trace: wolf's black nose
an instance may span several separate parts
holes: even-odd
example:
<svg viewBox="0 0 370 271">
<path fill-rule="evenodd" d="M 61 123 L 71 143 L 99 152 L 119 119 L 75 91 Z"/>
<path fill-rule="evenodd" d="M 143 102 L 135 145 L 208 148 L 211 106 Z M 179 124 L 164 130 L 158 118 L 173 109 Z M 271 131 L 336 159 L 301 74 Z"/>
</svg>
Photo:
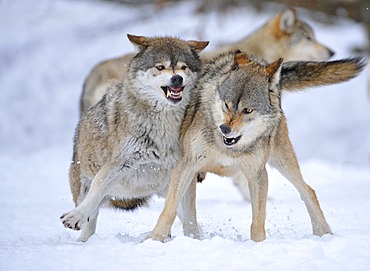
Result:
<svg viewBox="0 0 370 271">
<path fill-rule="evenodd" d="M 220 129 L 223 134 L 226 135 L 230 133 L 231 131 L 230 127 L 224 124 L 223 124 L 219 126 Z"/>
<path fill-rule="evenodd" d="M 329 56 L 332 57 L 335 53 L 335 52 L 329 49 Z"/>
<path fill-rule="evenodd" d="M 181 85 L 183 83 L 183 79 L 182 76 L 178 75 L 174 75 L 171 79 L 171 84 L 174 85 Z"/>
</svg>

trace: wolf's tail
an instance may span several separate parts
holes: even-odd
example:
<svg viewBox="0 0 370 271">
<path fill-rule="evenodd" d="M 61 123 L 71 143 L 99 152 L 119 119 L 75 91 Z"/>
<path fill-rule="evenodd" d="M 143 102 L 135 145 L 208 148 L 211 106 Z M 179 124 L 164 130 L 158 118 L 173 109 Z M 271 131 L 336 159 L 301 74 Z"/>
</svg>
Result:
<svg viewBox="0 0 370 271">
<path fill-rule="evenodd" d="M 294 91 L 301 90 L 305 88 L 315 87 L 339 83 L 347 81 L 355 77 L 364 69 L 366 62 L 363 57 L 354 57 L 356 58 L 351 58 L 325 62 L 325 61 L 320 62 L 310 61 L 297 61 L 283 63 L 281 74 L 281 81 L 280 81 L 282 89 L 286 91 Z"/>
<path fill-rule="evenodd" d="M 111 199 L 110 201 L 111 207 L 122 210 L 131 211 L 132 211 L 140 207 L 144 207 L 148 205 L 148 200 L 151 198 L 149 197 L 145 197 L 141 198 L 123 199 Z"/>
</svg>

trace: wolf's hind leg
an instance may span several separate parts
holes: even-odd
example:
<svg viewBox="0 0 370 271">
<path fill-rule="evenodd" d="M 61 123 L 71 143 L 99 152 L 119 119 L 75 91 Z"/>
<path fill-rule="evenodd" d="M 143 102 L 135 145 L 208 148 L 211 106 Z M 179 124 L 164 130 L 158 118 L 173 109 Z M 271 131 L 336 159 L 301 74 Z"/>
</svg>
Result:
<svg viewBox="0 0 370 271">
<path fill-rule="evenodd" d="M 177 214 L 183 225 L 184 236 L 185 235 L 196 239 L 200 239 L 202 235 L 201 229 L 197 222 L 196 213 L 196 191 L 197 175 L 195 177 L 184 195 L 179 205 Z"/>
<path fill-rule="evenodd" d="M 305 182 L 301 174 L 300 168 L 292 145 L 289 138 L 285 117 L 283 117 L 277 134 L 274 141 L 273 149 L 269 158 L 269 163 L 274 167 L 295 186 L 305 204 L 311 219 L 313 234 L 320 236 L 328 233 L 333 234 L 325 218 L 314 190 L 307 184 Z"/>
<path fill-rule="evenodd" d="M 248 181 L 245 176 L 241 171 L 237 171 L 234 175 L 231 176 L 232 181 L 237 188 L 238 188 L 242 195 L 244 200 L 249 201 L 251 201 L 251 199 Z"/>
</svg>

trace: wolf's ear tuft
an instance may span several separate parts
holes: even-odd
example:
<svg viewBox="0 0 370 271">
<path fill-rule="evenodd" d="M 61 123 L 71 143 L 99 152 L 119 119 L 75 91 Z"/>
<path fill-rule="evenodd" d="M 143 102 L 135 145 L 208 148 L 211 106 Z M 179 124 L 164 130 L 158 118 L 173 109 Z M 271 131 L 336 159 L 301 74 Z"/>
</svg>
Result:
<svg viewBox="0 0 370 271">
<path fill-rule="evenodd" d="M 188 44 L 195 52 L 199 53 L 208 46 L 209 42 L 210 41 L 199 41 L 189 40 L 191 41 L 187 41 Z"/>
<path fill-rule="evenodd" d="M 284 58 L 279 58 L 279 59 L 273 62 L 265 67 L 265 71 L 267 74 L 269 78 L 269 82 L 275 84 L 279 83 L 280 79 L 280 75 L 283 59 Z"/>
<path fill-rule="evenodd" d="M 281 30 L 288 33 L 292 33 L 294 24 L 295 24 L 296 18 L 296 13 L 294 9 L 288 9 L 284 11 L 279 15 L 280 23 L 279 25 Z"/>
<path fill-rule="evenodd" d="M 133 43 L 136 48 L 140 51 L 149 46 L 148 38 L 143 36 L 137 36 L 129 34 L 127 34 L 127 36 L 131 43 Z"/>
<path fill-rule="evenodd" d="M 235 53 L 234 60 L 235 65 L 240 66 L 238 65 L 243 65 L 251 63 L 251 61 L 247 55 L 247 54 L 244 53 L 239 50 L 238 49 Z"/>
</svg>

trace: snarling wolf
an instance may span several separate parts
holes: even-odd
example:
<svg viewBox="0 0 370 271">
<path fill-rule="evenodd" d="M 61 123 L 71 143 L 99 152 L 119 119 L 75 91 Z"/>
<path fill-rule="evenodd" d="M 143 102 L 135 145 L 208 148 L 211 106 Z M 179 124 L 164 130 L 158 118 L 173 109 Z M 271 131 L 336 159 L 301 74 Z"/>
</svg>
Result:
<svg viewBox="0 0 370 271">
<path fill-rule="evenodd" d="M 159 37 L 149 38 L 140 36 L 128 35 L 129 40 L 138 48 L 138 52 L 129 63 L 125 79 L 110 89 L 106 95 L 83 115 L 76 129 L 72 161 L 69 174 L 71 191 L 76 208 L 60 217 L 65 227 L 82 231 L 78 241 L 86 241 L 95 232 L 99 209 L 102 205 L 106 205 L 129 210 L 145 204 L 150 196 L 154 194 L 166 196 L 170 175 L 180 153 L 179 144 L 180 127 L 193 89 L 201 67 L 201 63 L 198 55 L 209 43 L 201 41 L 186 41 L 171 37 Z M 180 217 L 184 226 L 184 233 L 192 232 L 194 226 L 189 203 L 183 202 Z"/>
<path fill-rule="evenodd" d="M 312 223 L 313 234 L 320 236 L 332 233 L 319 204 L 315 192 L 303 179 L 293 147 L 290 141 L 285 117 L 281 105 L 282 90 L 292 91 L 312 87 L 342 82 L 354 77 L 364 68 L 364 61 L 360 58 L 347 59 L 329 62 L 290 62 L 282 64 L 282 58 L 270 63 L 260 60 L 239 51 L 218 56 L 206 66 L 198 84 L 191 97 L 191 101 L 181 128 L 182 153 L 172 173 L 169 190 L 163 210 L 153 231 L 147 237 L 164 242 L 169 236 L 179 202 L 185 197 L 195 207 L 195 193 L 196 177 L 199 172 L 211 172 L 222 176 L 237 177 L 242 176 L 250 191 L 252 209 L 251 240 L 261 241 L 266 238 L 265 225 L 268 179 L 266 168 L 267 163 L 274 167 L 295 186 L 305 204 Z M 192 236 L 199 236 L 199 229 L 195 227 Z M 194 212 L 191 216 L 196 217 L 195 208 L 191 208 Z"/>
</svg>

